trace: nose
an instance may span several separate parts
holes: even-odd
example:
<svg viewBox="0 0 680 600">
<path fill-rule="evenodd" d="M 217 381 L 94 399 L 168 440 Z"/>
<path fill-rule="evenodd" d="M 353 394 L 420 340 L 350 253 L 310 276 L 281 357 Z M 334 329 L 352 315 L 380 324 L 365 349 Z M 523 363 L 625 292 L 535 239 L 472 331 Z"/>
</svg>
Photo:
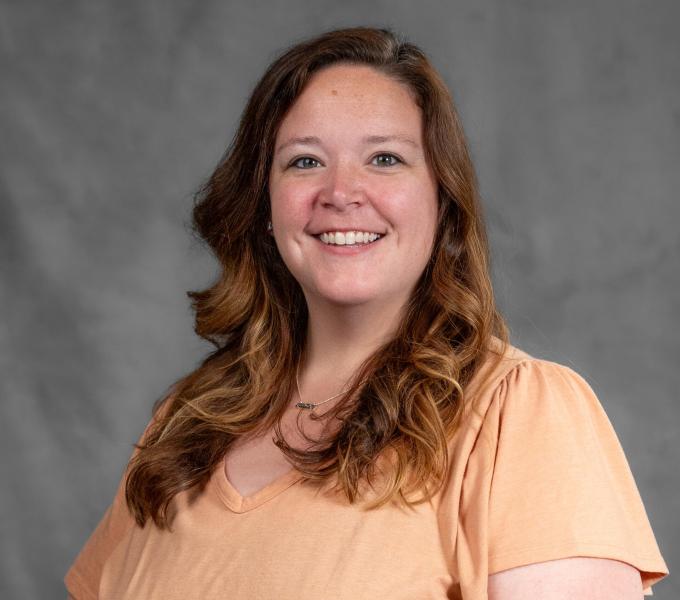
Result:
<svg viewBox="0 0 680 600">
<path fill-rule="evenodd" d="M 365 194 L 359 168 L 346 163 L 345 164 L 337 163 L 334 166 L 327 169 L 327 179 L 320 194 L 320 202 L 323 207 L 335 210 L 340 212 L 357 207 L 363 204 L 365 199 Z"/>
</svg>

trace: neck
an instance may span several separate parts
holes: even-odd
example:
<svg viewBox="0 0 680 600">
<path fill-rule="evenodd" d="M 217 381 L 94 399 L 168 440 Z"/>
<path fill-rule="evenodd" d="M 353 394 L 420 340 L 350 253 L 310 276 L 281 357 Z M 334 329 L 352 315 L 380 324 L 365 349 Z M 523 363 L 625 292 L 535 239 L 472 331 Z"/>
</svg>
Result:
<svg viewBox="0 0 680 600">
<path fill-rule="evenodd" d="M 352 376 L 364 360 L 394 335 L 401 316 L 402 304 L 397 302 L 387 305 L 383 302 L 340 307 L 308 299 L 308 322 L 305 360 L 300 369 L 300 378 L 309 382 L 326 381 L 330 387 L 340 389 Z"/>
</svg>

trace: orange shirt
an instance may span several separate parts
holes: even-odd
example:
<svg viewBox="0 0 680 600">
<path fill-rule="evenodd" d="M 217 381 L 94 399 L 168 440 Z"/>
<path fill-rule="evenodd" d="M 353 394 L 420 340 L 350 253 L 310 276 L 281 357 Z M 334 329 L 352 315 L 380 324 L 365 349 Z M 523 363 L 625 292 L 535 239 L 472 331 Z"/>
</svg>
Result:
<svg viewBox="0 0 680 600">
<path fill-rule="evenodd" d="M 489 574 L 526 564 L 576 556 L 608 558 L 625 562 L 640 570 L 645 595 L 652 595 L 651 586 L 669 573 L 654 536 L 626 457 L 604 409 L 585 379 L 566 366 L 533 357 L 512 346 L 496 367 L 488 360 L 465 391 L 470 404 L 461 428 L 450 441 L 450 468 L 445 486 L 430 502 L 417 505 L 412 512 L 391 504 L 369 512 L 316 488 L 293 469 L 253 495 L 243 498 L 228 481 L 223 467 L 216 469 L 204 492 L 191 504 L 183 492 L 174 499 L 177 510 L 171 531 L 160 531 L 150 522 L 140 529 L 126 510 L 121 481 L 116 497 L 64 578 L 68 589 L 77 600 L 190 600 L 320 600 L 405 600 L 486 599 Z"/>
</svg>

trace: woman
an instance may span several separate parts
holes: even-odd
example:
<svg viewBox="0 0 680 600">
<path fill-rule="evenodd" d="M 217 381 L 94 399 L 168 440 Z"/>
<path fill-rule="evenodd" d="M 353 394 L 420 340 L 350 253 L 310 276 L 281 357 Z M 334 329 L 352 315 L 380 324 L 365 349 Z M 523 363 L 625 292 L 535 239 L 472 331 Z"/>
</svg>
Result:
<svg viewBox="0 0 680 600">
<path fill-rule="evenodd" d="M 496 309 L 489 277 L 486 241 L 475 176 L 459 120 L 444 83 L 418 48 L 383 29 L 355 28 L 330 32 L 292 47 L 272 64 L 252 93 L 233 144 L 197 197 L 193 223 L 220 261 L 221 275 L 210 289 L 193 293 L 197 332 L 217 347 L 196 371 L 179 380 L 156 409 L 111 506 L 65 578 L 73 598 L 395 599 L 494 598 L 637 598 L 668 573 L 616 434 L 588 383 L 568 367 L 529 356 L 508 342 L 507 328 Z"/>
</svg>

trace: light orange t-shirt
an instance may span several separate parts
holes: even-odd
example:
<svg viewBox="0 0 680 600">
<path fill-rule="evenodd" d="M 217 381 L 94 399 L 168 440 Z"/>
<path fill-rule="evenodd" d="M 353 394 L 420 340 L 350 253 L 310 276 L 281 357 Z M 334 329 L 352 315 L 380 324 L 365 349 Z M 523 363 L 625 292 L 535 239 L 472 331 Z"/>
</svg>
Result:
<svg viewBox="0 0 680 600">
<path fill-rule="evenodd" d="M 564 365 L 532 357 L 512 345 L 499 365 L 488 360 L 465 391 L 470 405 L 461 428 L 450 441 L 450 469 L 445 487 L 428 503 L 418 504 L 412 512 L 391 504 L 368 512 L 340 497 L 320 492 L 294 469 L 250 497 L 241 497 L 228 480 L 223 467 L 216 469 L 204 492 L 191 504 L 185 492 L 175 497 L 177 512 L 170 531 L 161 531 L 150 523 L 140 529 L 126 510 L 121 482 L 116 497 L 64 578 L 68 589 L 77 600 L 225 600 L 404 600 L 487 599 L 488 575 L 521 565 L 575 556 L 608 558 L 625 562 L 639 569 L 645 595 L 652 595 L 651 586 L 669 573 L 657 544 L 624 452 L 606 414 L 590 386 L 580 375 Z"/>
</svg>

